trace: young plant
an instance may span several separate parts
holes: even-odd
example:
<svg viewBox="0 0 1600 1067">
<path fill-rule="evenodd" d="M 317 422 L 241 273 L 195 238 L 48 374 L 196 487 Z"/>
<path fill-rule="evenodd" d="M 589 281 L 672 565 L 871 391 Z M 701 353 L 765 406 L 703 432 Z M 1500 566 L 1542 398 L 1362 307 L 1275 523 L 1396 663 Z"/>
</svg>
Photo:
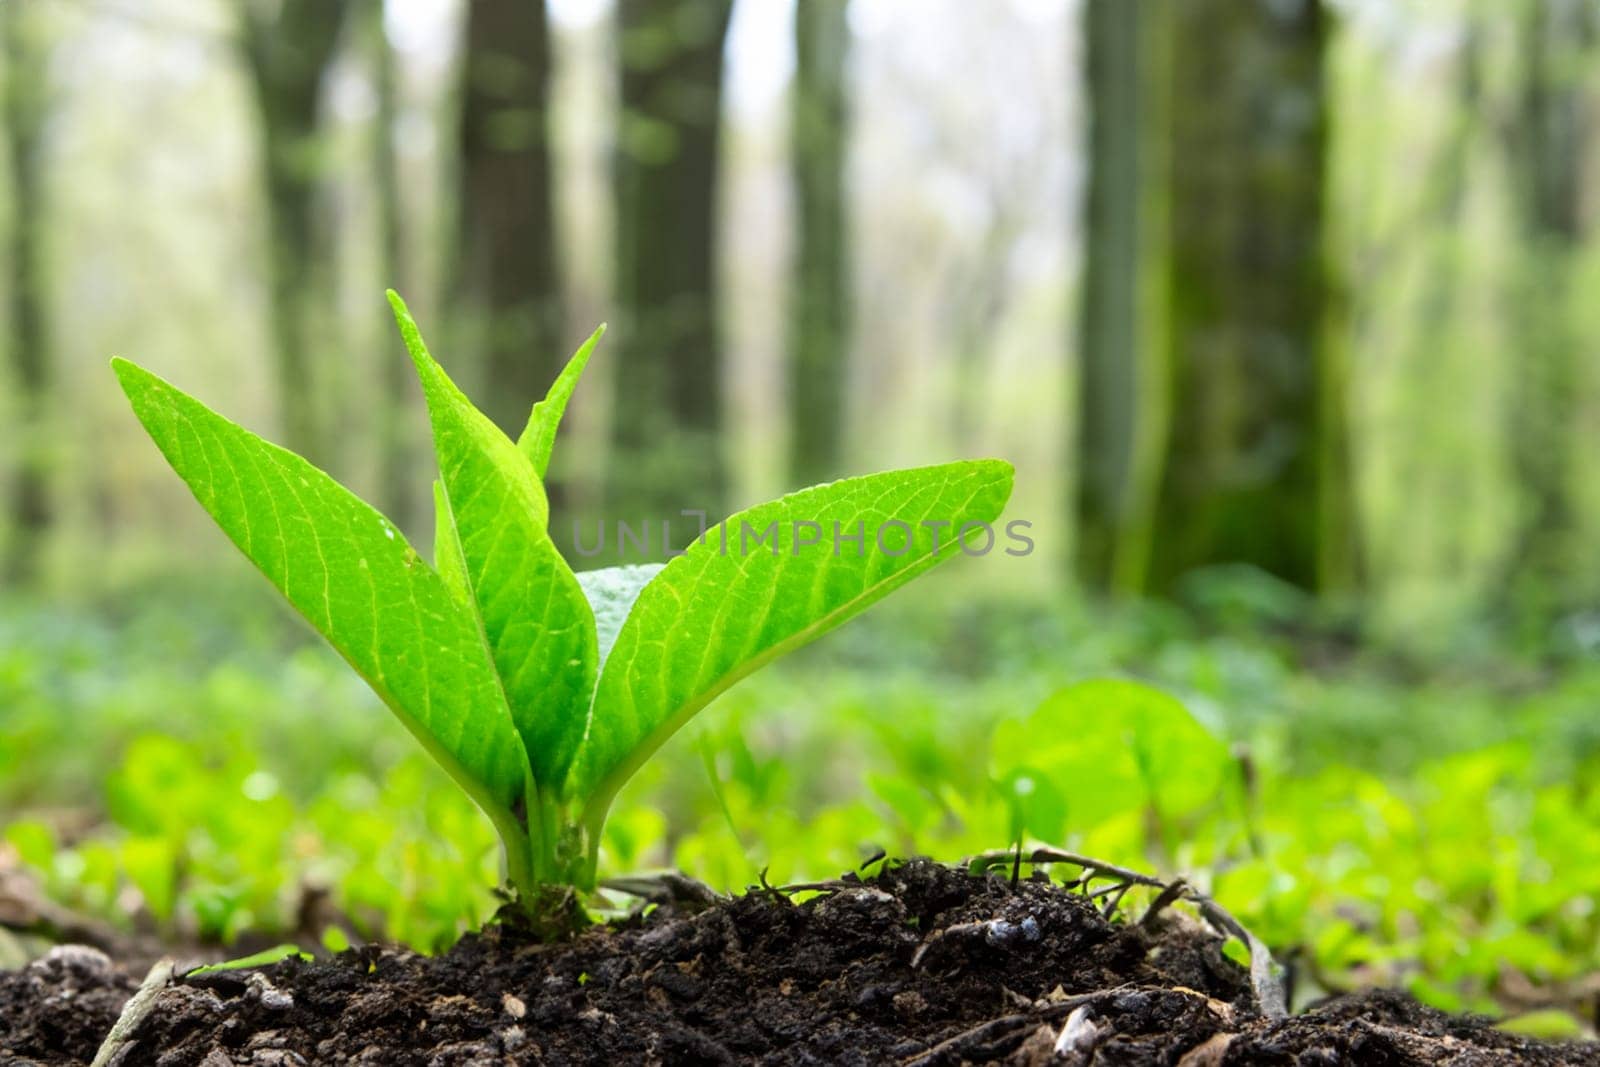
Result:
<svg viewBox="0 0 1600 1067">
<path fill-rule="evenodd" d="M 134 411 L 171 465 L 233 542 L 357 671 L 493 822 L 503 840 L 508 877 L 529 910 L 553 889 L 593 889 L 602 827 L 617 791 L 668 738 L 719 694 L 765 663 L 823 634 L 953 554 L 963 526 L 995 521 L 1009 496 L 1013 469 L 1003 461 L 981 460 L 857 477 L 807 489 L 738 513 L 665 564 L 619 566 L 575 575 L 550 538 L 544 478 L 559 421 L 603 327 L 577 351 L 514 443 L 468 401 L 431 357 L 402 300 L 388 294 L 426 397 L 438 462 L 434 562 L 430 567 L 386 518 L 302 458 L 245 431 L 156 376 L 122 359 L 112 363 Z"/>
</svg>

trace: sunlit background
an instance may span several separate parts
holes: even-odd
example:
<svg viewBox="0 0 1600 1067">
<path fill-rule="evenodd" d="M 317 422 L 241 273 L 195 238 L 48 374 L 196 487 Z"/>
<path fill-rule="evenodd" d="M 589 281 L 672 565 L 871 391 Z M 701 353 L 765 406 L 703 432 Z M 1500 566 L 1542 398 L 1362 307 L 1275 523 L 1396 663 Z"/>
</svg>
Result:
<svg viewBox="0 0 1600 1067">
<path fill-rule="evenodd" d="M 9 257 L 8 287 L 30 286 L 42 320 L 43 395 L 35 401 L 9 359 L 4 471 L 41 463 L 48 493 L 47 540 L 25 577 L 92 586 L 124 568 L 220 559 L 223 546 L 128 418 L 104 364 L 111 353 L 138 359 L 247 425 L 281 439 L 285 404 L 312 405 L 317 425 L 339 428 L 317 459 L 357 490 L 383 497 L 390 407 L 399 403 L 409 482 L 429 480 L 417 394 L 385 385 L 401 355 L 381 295 L 386 284 L 403 290 L 448 367 L 483 395 L 483 351 L 449 341 L 462 309 L 461 154 L 463 5 L 431 0 L 387 5 L 378 38 L 362 3 L 348 3 L 315 84 L 314 138 L 294 165 L 310 188 L 309 260 L 289 268 L 308 325 L 297 329 L 304 391 L 280 396 L 260 95 L 231 3 L 8 0 L 13 31 L 26 37 L 35 126 L 25 148 L 35 188 L 7 198 L 12 228 L 34 231 L 33 280 Z M 1527 145 L 1528 4 L 1351 3 L 1329 5 L 1323 90 L 1329 130 L 1325 180 L 1330 330 L 1347 369 L 1333 402 L 1346 408 L 1363 595 L 1406 626 L 1492 609 L 1518 565 L 1540 478 L 1556 478 L 1565 509 L 1556 564 L 1562 610 L 1582 608 L 1595 591 L 1597 493 L 1580 460 L 1596 448 L 1595 301 L 1584 298 L 1594 266 L 1587 184 L 1593 78 L 1545 58 L 1564 85 L 1545 120 L 1576 139 L 1559 151 Z M 1070 590 L 1080 421 L 1078 304 L 1083 287 L 1087 146 L 1083 16 L 1077 5 L 1039 0 L 949 5 L 858 0 L 844 12 L 841 259 L 849 316 L 823 393 L 839 411 L 838 445 L 808 479 L 975 454 L 1006 455 L 1020 468 L 1014 512 L 1038 525 L 1040 553 L 983 574 L 1010 588 Z M 789 456 L 799 226 L 790 88 L 796 63 L 793 3 L 736 3 L 722 45 L 720 130 L 710 231 L 717 374 L 696 386 L 725 397 L 717 442 L 728 472 L 724 505 L 752 502 L 796 483 Z M 564 355 L 598 322 L 630 314 L 617 295 L 618 16 L 610 4 L 563 0 L 548 5 L 550 233 L 521 238 L 550 242 L 557 303 L 526 336 Z M 603 348 L 557 468 L 578 502 L 603 499 L 614 378 L 629 366 L 615 344 Z M 1564 234 L 1525 225 L 1523 157 L 1536 150 L 1571 168 L 1577 216 Z M 428 526 L 412 495 L 398 518 L 424 542 Z M 393 172 L 384 172 L 379 124 L 392 132 Z M 269 34 L 275 4 L 256 4 Z"/>
</svg>

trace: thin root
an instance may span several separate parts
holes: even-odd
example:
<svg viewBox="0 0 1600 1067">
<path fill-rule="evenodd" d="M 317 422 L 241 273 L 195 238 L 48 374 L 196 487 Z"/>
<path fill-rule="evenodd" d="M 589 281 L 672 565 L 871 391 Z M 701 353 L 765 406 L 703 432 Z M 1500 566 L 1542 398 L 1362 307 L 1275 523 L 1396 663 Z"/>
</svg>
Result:
<svg viewBox="0 0 1600 1067">
<path fill-rule="evenodd" d="M 1037 867 L 1060 863 L 1076 866 L 1085 873 L 1078 883 L 1091 898 L 1097 898 L 1103 891 L 1090 891 L 1089 884 L 1096 879 L 1116 879 L 1118 884 L 1106 889 L 1117 903 L 1132 884 L 1155 888 L 1161 891 L 1140 922 L 1146 924 L 1172 904 L 1185 899 L 1195 905 L 1206 922 L 1225 935 L 1238 938 L 1249 950 L 1251 984 L 1260 1012 L 1269 1019 L 1286 1018 L 1287 1007 L 1281 967 L 1275 961 L 1266 945 L 1215 900 L 1201 893 L 1183 879 L 1168 881 L 1102 860 L 1055 848 L 1042 847 L 1034 850 L 1025 861 Z M 984 871 L 1016 861 L 1017 851 L 1009 848 L 980 853 L 963 861 L 967 869 Z M 1108 915 L 1115 910 L 1114 906 L 1106 909 Z"/>
</svg>

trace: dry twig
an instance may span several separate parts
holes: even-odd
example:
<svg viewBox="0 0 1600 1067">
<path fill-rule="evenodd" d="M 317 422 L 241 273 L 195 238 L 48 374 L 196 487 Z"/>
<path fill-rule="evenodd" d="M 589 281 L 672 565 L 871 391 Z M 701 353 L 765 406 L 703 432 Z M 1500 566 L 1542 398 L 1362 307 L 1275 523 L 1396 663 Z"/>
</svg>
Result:
<svg viewBox="0 0 1600 1067">
<path fill-rule="evenodd" d="M 1177 900 L 1187 900 L 1196 905 L 1204 919 L 1221 933 L 1238 938 L 1249 949 L 1251 982 L 1260 1012 L 1269 1019 L 1280 1019 L 1288 1014 L 1281 969 L 1266 946 L 1226 909 L 1182 879 L 1168 881 L 1102 860 L 1059 849 L 1044 847 L 1033 850 L 1026 860 L 1035 867 L 1060 863 L 1075 866 L 1086 872 L 1081 882 L 1087 891 L 1090 882 L 1099 878 L 1116 878 L 1122 884 L 1115 888 L 1124 891 L 1132 884 L 1158 888 L 1160 892 L 1141 922 L 1146 922 Z M 969 868 L 985 870 L 1015 861 L 1016 852 L 1012 848 L 981 853 L 964 861 Z"/>
</svg>

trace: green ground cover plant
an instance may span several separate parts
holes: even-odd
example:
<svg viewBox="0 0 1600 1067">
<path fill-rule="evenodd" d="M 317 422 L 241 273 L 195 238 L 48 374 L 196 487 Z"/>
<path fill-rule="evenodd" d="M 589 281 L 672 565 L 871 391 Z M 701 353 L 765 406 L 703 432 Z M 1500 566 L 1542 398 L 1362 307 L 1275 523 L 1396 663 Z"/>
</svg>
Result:
<svg viewBox="0 0 1600 1067">
<path fill-rule="evenodd" d="M 501 839 L 508 878 L 525 910 L 541 915 L 576 890 L 594 889 L 603 826 L 618 791 L 673 734 L 718 695 L 758 668 L 844 622 L 961 549 L 951 532 L 997 519 L 1010 493 L 1012 470 L 1001 460 L 979 460 L 865 476 L 817 486 L 741 512 L 724 522 L 735 537 L 704 536 L 663 566 L 622 566 L 576 575 L 548 535 L 549 505 L 543 486 L 557 427 L 601 331 L 579 349 L 513 443 L 461 393 L 431 356 L 402 300 L 391 292 L 391 303 L 426 396 L 438 462 L 434 561 L 424 561 L 390 521 L 301 457 L 252 435 L 144 369 L 120 359 L 113 366 L 137 417 L 203 507 L 280 592 L 351 665 L 493 823 Z M 839 531 L 867 534 L 841 552 Z M 892 526 L 901 539 L 886 547 L 883 531 Z M 767 537 L 750 545 L 745 530 Z"/>
<path fill-rule="evenodd" d="M 1108 612 L 985 603 L 976 565 L 890 601 L 854 625 L 854 640 L 815 644 L 736 687 L 675 738 L 621 791 L 603 831 L 601 870 L 686 869 L 719 891 L 830 878 L 881 851 L 955 858 L 1003 845 L 1013 826 L 1004 780 L 1023 765 L 1065 800 L 1065 823 L 1041 823 L 1026 839 L 1196 881 L 1291 963 L 1298 1004 L 1322 989 L 1402 984 L 1436 1005 L 1501 1013 L 1556 1001 L 1600 963 L 1594 827 L 1600 824 L 1592 708 L 1600 695 L 1600 667 L 1573 660 L 1551 675 L 1512 659 L 1435 671 L 1421 684 L 1375 651 L 1309 668 L 1304 647 L 1242 619 L 1227 623 L 1157 605 Z M 19 857 L 46 894 L 77 912 L 177 941 L 243 946 L 394 939 L 439 952 L 494 914 L 499 845 L 492 826 L 342 663 L 271 609 L 271 591 L 238 569 L 194 586 L 150 579 L 87 607 L 0 604 L 0 700 L 11 745 L 0 745 L 0 866 Z M 1102 679 L 1134 676 L 1182 698 L 1181 734 L 1196 741 L 1180 765 L 1131 729 L 1120 692 L 1155 708 L 1178 702 Z M 1063 723 L 1085 752 L 1149 748 L 1151 766 L 1181 771 L 1142 779 L 1139 759 L 1055 763 Z M 307 898 L 326 900 L 326 928 L 302 926 Z M 1183 784 L 1186 774 L 1218 785 L 1209 795 Z M 1242 778 L 1240 752 L 1250 752 L 1254 790 Z"/>
</svg>

